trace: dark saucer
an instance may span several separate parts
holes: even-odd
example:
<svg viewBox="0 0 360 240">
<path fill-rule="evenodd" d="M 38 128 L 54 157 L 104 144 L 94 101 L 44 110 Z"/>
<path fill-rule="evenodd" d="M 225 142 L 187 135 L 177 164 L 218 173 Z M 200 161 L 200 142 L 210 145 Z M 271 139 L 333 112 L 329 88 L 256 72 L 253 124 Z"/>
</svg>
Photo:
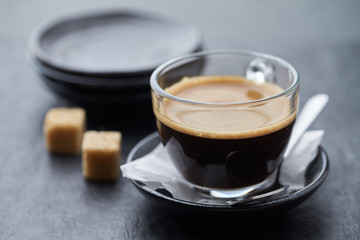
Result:
<svg viewBox="0 0 360 240">
<path fill-rule="evenodd" d="M 148 76 L 160 64 L 176 56 L 201 50 L 202 40 L 200 35 L 195 27 L 185 19 L 179 18 L 170 15 L 127 9 L 115 10 L 83 13 L 50 20 L 40 26 L 34 31 L 30 40 L 29 50 L 31 55 L 44 65 L 57 71 L 70 74 L 95 77 L 111 77 Z"/>
<path fill-rule="evenodd" d="M 34 58 L 27 54 L 31 66 L 38 75 L 42 85 L 58 96 L 71 101 L 77 104 L 94 105 L 110 105 L 136 103 L 147 102 L 151 100 L 150 93 L 149 76 L 127 77 L 123 79 L 109 78 L 96 78 L 72 75 L 49 68 L 42 64 Z"/>
<path fill-rule="evenodd" d="M 39 61 L 39 60 L 27 53 L 27 57 L 32 68 L 41 75 L 48 77 L 46 78 L 56 79 L 60 83 L 64 85 L 66 84 L 77 87 L 88 87 L 100 89 L 112 89 L 116 88 L 127 89 L 132 89 L 149 88 L 149 82 L 150 76 L 147 75 L 143 76 L 138 76 L 116 77 L 118 76 L 110 77 L 111 76 L 103 77 L 90 76 L 71 74 L 54 69 Z"/>
<path fill-rule="evenodd" d="M 83 85 L 77 85 L 65 84 L 61 81 L 46 76 L 42 74 L 40 74 L 41 79 L 43 84 L 48 88 L 54 93 L 59 96 L 72 101 L 72 102 L 81 104 L 90 105 L 106 104 L 119 105 L 142 103 L 150 102 L 151 100 L 150 90 L 146 88 L 142 89 L 138 89 L 116 88 L 117 87 L 110 88 L 106 88 L 94 87 Z"/>
<path fill-rule="evenodd" d="M 120 105 L 146 103 L 150 101 L 150 88 L 149 83 L 150 75 L 158 65 L 176 56 L 195 52 L 202 49 L 202 39 L 197 29 L 185 19 L 176 17 L 172 15 L 121 8 L 116 10 L 100 11 L 81 13 L 48 20 L 33 31 L 29 43 L 27 57 L 33 69 L 38 73 L 43 84 L 51 91 L 57 95 L 77 104 L 90 105 Z"/>
<path fill-rule="evenodd" d="M 141 182 L 131 180 L 137 189 L 145 196 L 157 204 L 162 204 L 160 205 L 182 213 L 199 214 L 240 215 L 255 215 L 259 214 L 280 212 L 288 210 L 295 207 L 311 196 L 325 180 L 329 170 L 329 160 L 325 151 L 321 146 L 316 157 L 309 166 L 305 174 L 306 183 L 305 187 L 287 195 L 285 195 L 261 201 L 248 202 L 231 206 L 226 204 L 222 205 L 216 205 L 197 203 L 185 201 L 173 198 L 169 192 L 165 190 L 153 190 L 146 186 Z M 155 132 L 141 140 L 131 151 L 128 157 L 127 162 L 133 161 L 149 153 L 160 143 L 160 139 L 157 133 Z"/>
</svg>

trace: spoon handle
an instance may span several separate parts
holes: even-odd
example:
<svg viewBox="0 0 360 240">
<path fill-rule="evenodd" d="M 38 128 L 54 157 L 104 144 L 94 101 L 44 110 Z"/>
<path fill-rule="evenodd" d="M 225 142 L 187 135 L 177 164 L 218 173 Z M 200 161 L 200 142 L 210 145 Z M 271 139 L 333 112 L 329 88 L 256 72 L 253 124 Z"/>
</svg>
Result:
<svg viewBox="0 0 360 240">
<path fill-rule="evenodd" d="M 304 106 L 297 120 L 295 125 L 287 148 L 284 155 L 284 158 L 288 157 L 288 156 L 303 134 L 308 128 L 311 124 L 316 118 L 327 103 L 329 99 L 328 95 L 324 94 L 317 94 L 309 99 Z"/>
</svg>

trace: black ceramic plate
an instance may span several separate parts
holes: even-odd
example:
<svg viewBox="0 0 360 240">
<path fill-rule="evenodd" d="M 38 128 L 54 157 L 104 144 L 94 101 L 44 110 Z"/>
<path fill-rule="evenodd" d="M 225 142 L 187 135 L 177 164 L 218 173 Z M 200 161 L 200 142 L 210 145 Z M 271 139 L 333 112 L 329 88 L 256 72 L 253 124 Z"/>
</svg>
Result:
<svg viewBox="0 0 360 240">
<path fill-rule="evenodd" d="M 76 103 L 85 104 L 97 104 L 95 105 L 104 104 L 130 104 L 151 102 L 150 91 L 151 90 L 147 88 L 143 89 L 137 89 L 132 91 L 127 89 L 117 88 L 101 88 L 88 86 L 76 85 L 74 86 L 40 74 L 41 79 L 46 87 L 48 88 L 57 95 L 63 97 Z"/>
<path fill-rule="evenodd" d="M 320 147 L 317 156 L 308 168 L 305 175 L 306 179 L 306 186 L 303 188 L 289 195 L 260 202 L 249 202 L 232 206 L 228 205 L 213 205 L 188 202 L 173 198 L 169 192 L 161 190 L 156 191 L 149 188 L 139 181 L 132 181 L 136 188 L 147 197 L 162 205 L 183 212 L 181 213 L 220 214 L 231 215 L 236 214 L 253 215 L 267 213 L 271 213 L 288 210 L 296 206 L 305 200 L 320 186 L 327 176 L 329 169 L 329 161 L 326 153 L 324 149 Z M 133 148 L 128 157 L 127 162 L 133 161 L 149 153 L 160 143 L 160 139 L 157 133 L 153 133 L 142 140 Z"/>
<path fill-rule="evenodd" d="M 107 88 L 120 88 L 128 90 L 129 89 L 150 88 L 150 76 L 125 76 L 121 78 L 117 77 L 109 77 L 105 78 L 100 76 L 96 77 L 80 75 L 71 74 L 54 69 L 48 66 L 37 59 L 32 57 L 28 54 L 28 58 L 30 63 L 34 70 L 40 74 L 52 79 L 56 79 L 60 84 L 79 87 L 94 87 L 106 89 Z"/>
<path fill-rule="evenodd" d="M 116 11 L 72 16 L 45 23 L 34 32 L 30 41 L 30 52 L 40 61 L 52 68 L 72 74 L 97 75 L 115 75 L 119 76 L 140 75 L 148 75 L 160 64 L 176 56 L 196 51 L 201 48 L 201 38 L 194 26 L 184 20 L 155 13 L 150 13 L 128 10 L 120 10 Z"/>
</svg>

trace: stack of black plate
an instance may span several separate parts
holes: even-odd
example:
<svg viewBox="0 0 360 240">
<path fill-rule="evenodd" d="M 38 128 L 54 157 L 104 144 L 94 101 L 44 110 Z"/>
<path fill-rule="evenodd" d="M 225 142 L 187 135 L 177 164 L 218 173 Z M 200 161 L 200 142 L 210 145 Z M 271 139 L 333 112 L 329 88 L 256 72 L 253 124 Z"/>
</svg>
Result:
<svg viewBox="0 0 360 240">
<path fill-rule="evenodd" d="M 144 101 L 150 99 L 149 79 L 153 70 L 163 62 L 179 55 L 190 53 L 200 50 L 202 46 L 201 36 L 193 25 L 182 19 L 151 13 L 128 10 L 116 10 L 118 11 L 90 13 L 73 16 L 69 16 L 49 21 L 42 25 L 31 35 L 28 56 L 33 67 L 39 74 L 45 85 L 56 94 L 77 102 L 98 104 L 109 103 L 124 103 Z"/>
</svg>

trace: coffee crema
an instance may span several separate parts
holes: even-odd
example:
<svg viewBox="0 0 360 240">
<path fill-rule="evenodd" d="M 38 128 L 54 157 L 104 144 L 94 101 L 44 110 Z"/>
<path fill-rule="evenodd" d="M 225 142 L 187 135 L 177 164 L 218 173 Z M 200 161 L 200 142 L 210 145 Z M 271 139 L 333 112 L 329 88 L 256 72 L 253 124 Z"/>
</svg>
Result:
<svg viewBox="0 0 360 240">
<path fill-rule="evenodd" d="M 250 138 L 268 134 L 283 128 L 291 123 L 295 117 L 295 113 L 291 113 L 290 101 L 285 97 L 281 97 L 265 103 L 249 103 L 248 105 L 230 106 L 196 105 L 165 99 L 163 109 L 155 113 L 158 119 L 168 126 L 179 131 L 192 135 L 206 138 L 227 139 Z M 166 89 L 168 93 L 184 99 L 199 102 L 221 104 L 234 103 L 232 104 L 258 100 L 276 95 L 284 90 L 278 86 L 270 83 L 264 83 L 260 84 L 242 77 L 234 76 L 197 76 L 199 77 L 184 78 L 179 82 Z"/>
<path fill-rule="evenodd" d="M 185 78 L 164 90 L 180 98 L 192 101 L 206 103 L 213 103 L 213 105 L 188 103 L 166 99 L 162 103 L 162 107 L 154 108 L 157 119 L 157 126 L 163 142 L 168 145 L 169 153 L 175 165 L 187 180 L 198 186 L 217 188 L 239 188 L 260 183 L 276 171 L 280 163 L 285 148 L 288 142 L 295 119 L 296 111 L 292 110 L 289 99 L 285 97 L 277 97 L 267 101 L 256 101 L 274 96 L 284 91 L 279 86 L 268 83 L 260 84 L 242 77 L 234 76 L 196 76 L 198 77 Z"/>
</svg>

